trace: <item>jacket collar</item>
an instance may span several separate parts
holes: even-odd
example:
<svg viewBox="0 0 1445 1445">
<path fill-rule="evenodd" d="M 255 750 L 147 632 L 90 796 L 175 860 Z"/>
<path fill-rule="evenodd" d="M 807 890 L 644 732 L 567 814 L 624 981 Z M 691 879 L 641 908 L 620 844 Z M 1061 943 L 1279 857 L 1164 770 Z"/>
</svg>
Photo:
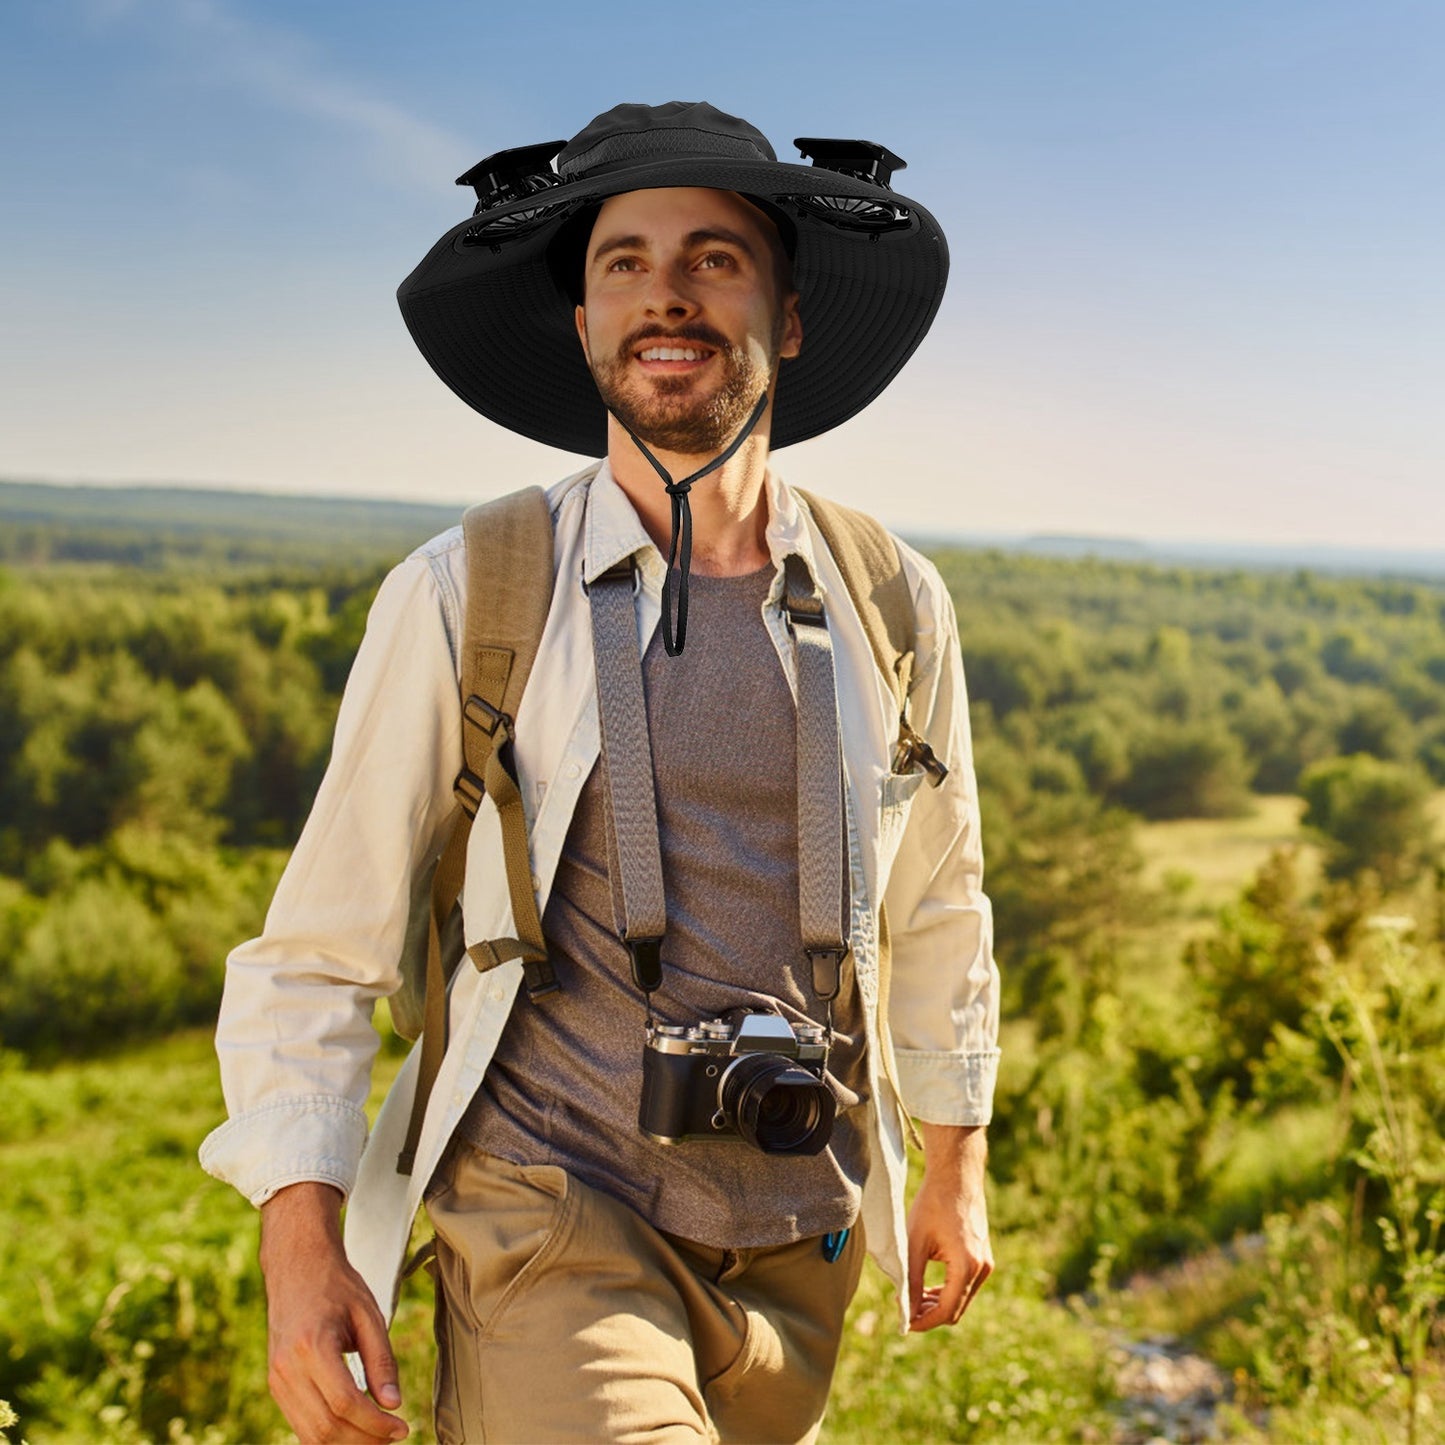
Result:
<svg viewBox="0 0 1445 1445">
<path fill-rule="evenodd" d="M 665 559 L 647 534 L 629 498 L 616 481 L 607 459 L 603 459 L 590 483 L 585 524 L 584 581 L 590 585 L 597 577 L 629 556 L 636 557 L 645 590 L 660 592 L 666 569 Z M 800 555 L 814 579 L 818 578 L 812 535 L 805 512 L 796 494 L 771 467 L 766 471 L 764 488 L 768 510 L 765 542 L 777 573 L 773 593 L 775 598 L 780 591 L 783 565 L 788 555 Z"/>
</svg>

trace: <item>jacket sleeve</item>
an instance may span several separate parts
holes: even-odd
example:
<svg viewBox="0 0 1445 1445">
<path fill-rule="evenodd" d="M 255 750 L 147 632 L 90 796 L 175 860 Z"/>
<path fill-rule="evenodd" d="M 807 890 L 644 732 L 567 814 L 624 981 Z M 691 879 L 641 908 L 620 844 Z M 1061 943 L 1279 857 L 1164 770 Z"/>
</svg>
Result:
<svg viewBox="0 0 1445 1445">
<path fill-rule="evenodd" d="M 438 846 L 452 808 L 451 782 L 461 750 L 457 678 L 439 584 L 427 557 L 419 553 L 389 573 L 378 593 L 341 702 L 331 759 L 306 825 L 278 887 L 261 934 L 229 955 L 216 1044 L 229 1119 L 203 1142 L 200 1161 L 209 1173 L 232 1184 L 258 1206 L 287 1184 L 308 1180 L 328 1182 L 349 1196 L 368 1129 L 364 1110 L 378 1037 L 370 1023 L 374 1002 L 395 990 L 414 872 Z"/>
<path fill-rule="evenodd" d="M 919 569 L 915 598 L 918 626 L 917 665 L 909 696 L 909 720 L 950 770 L 940 788 L 921 783 L 900 803 L 902 834 L 884 892 L 893 954 L 889 1020 L 905 1107 L 914 1117 L 929 1123 L 978 1126 L 989 1123 L 998 1064 L 999 978 L 993 955 L 991 906 L 983 890 L 983 858 L 965 684 L 953 603 L 934 567 L 904 546 L 903 557 Z"/>
</svg>

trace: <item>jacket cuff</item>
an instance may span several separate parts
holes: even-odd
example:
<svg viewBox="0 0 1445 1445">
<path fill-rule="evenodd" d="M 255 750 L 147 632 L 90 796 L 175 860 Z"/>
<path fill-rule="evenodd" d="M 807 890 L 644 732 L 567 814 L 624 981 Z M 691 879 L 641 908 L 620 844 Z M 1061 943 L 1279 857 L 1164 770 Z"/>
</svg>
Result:
<svg viewBox="0 0 1445 1445">
<path fill-rule="evenodd" d="M 925 1123 L 965 1127 L 987 1125 L 991 1120 L 999 1056 L 998 1050 L 964 1053 L 899 1049 L 896 1053 L 899 1081 L 905 1107 L 911 1116 Z"/>
<path fill-rule="evenodd" d="M 331 1184 L 349 1198 L 369 1129 L 364 1111 L 346 1099 L 330 1095 L 314 1094 L 285 1097 L 237 1116 L 210 1133 L 200 1146 L 199 1157 L 202 1167 L 213 1176 L 235 1187 L 258 1207 L 280 1189 L 305 1180 Z"/>
</svg>

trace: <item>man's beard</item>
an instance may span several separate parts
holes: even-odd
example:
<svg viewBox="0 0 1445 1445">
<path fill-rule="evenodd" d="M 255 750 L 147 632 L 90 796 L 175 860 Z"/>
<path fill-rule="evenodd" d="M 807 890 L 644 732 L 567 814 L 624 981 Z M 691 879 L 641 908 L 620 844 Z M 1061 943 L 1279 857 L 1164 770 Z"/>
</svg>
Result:
<svg viewBox="0 0 1445 1445">
<path fill-rule="evenodd" d="M 744 425 L 770 381 L 772 356 L 766 365 L 736 347 L 709 326 L 698 325 L 665 332 L 653 327 L 645 328 L 626 339 L 612 358 L 592 360 L 593 375 L 605 406 L 629 431 L 656 449 L 682 455 L 702 455 L 722 451 Z M 670 345 L 692 342 L 712 349 L 723 370 L 722 382 L 709 393 L 694 395 L 699 385 L 696 376 L 664 376 L 641 379 L 629 389 L 626 376 L 637 350 L 651 340 Z"/>
</svg>

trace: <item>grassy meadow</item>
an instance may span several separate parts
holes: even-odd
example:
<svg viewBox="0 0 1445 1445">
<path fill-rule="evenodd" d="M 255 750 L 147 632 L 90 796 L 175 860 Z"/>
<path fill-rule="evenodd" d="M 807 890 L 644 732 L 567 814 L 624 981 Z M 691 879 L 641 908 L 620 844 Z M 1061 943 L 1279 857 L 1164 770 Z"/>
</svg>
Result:
<svg viewBox="0 0 1445 1445">
<path fill-rule="evenodd" d="M 989 1146 L 997 1271 L 959 1328 L 900 1339 L 889 1294 L 871 1265 L 852 1306 L 825 1441 L 1423 1441 L 1445 1437 L 1445 968 L 1445 582 L 1049 560 L 958 550 L 936 554 L 960 612 L 1003 985 L 1003 1062 Z M 195 1164 L 196 1146 L 224 1111 L 210 1041 L 225 950 L 255 928 L 324 767 L 336 701 L 384 565 L 437 524 L 430 514 L 362 508 L 329 531 L 326 510 L 115 493 L 100 501 L 0 486 L 0 517 L 14 521 L 0 555 L 0 1329 L 0 1438 L 45 1442 L 272 1442 L 290 1438 L 267 1393 L 256 1212 Z M 393 1333 L 413 1438 L 429 1439 L 430 1283 L 409 1281 Z M 376 1071 L 374 1105 L 401 1059 L 389 1039 Z"/>
</svg>

